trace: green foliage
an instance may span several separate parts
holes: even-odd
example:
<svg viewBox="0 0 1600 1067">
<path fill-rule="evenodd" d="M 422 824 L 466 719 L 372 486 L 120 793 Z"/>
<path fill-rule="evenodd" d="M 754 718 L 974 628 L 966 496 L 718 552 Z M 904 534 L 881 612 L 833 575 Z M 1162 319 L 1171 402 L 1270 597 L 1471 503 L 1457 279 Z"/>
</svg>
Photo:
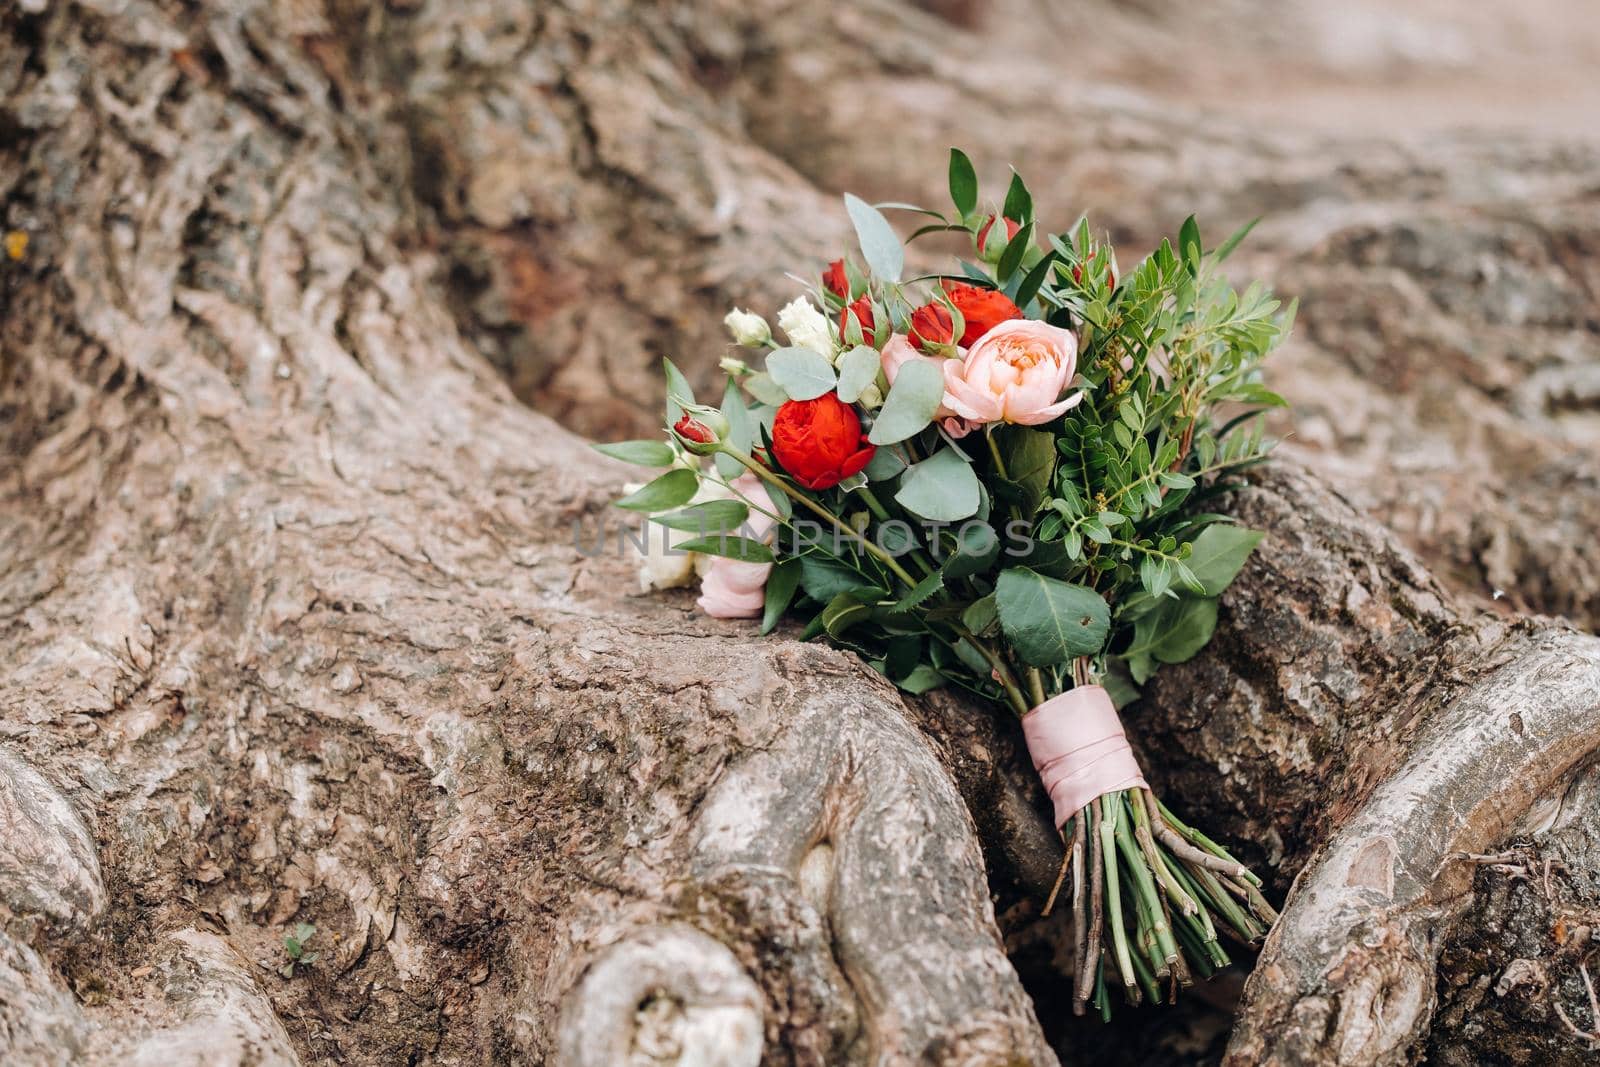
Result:
<svg viewBox="0 0 1600 1067">
<path fill-rule="evenodd" d="M 1090 588 L 1056 580 L 1019 566 L 1000 572 L 995 587 L 995 601 L 1001 628 L 1023 661 L 1034 666 L 1063 665 L 1076 656 L 1097 654 L 1103 646 L 1110 623 L 1109 609 L 1104 599 Z"/>
<path fill-rule="evenodd" d="M 901 487 L 894 497 L 913 516 L 936 522 L 955 522 L 976 514 L 981 504 L 981 490 L 978 479 L 971 466 L 955 449 L 946 447 L 927 459 L 908 468 L 901 478 Z"/>
<path fill-rule="evenodd" d="M 938 367 L 926 362 L 911 360 L 901 367 L 872 428 L 869 439 L 875 445 L 895 444 L 915 435 L 931 423 L 944 394 L 943 376 Z"/>
<path fill-rule="evenodd" d="M 834 389 L 837 380 L 833 366 L 826 357 L 807 348 L 788 347 L 772 351 L 767 358 L 767 372 L 790 400 L 802 401 L 814 399 Z"/>
<path fill-rule="evenodd" d="M 287 961 L 280 969 L 280 974 L 287 979 L 293 978 L 296 966 L 306 966 L 315 962 L 319 953 L 306 951 L 306 943 L 316 934 L 316 926 L 308 923 L 298 923 L 291 934 L 284 935 L 284 948 Z"/>
<path fill-rule="evenodd" d="M 616 501 L 616 506 L 628 509 L 647 512 L 664 511 L 682 506 L 692 499 L 698 489 L 699 477 L 694 470 L 677 468 L 662 475 L 638 490 Z"/>
<path fill-rule="evenodd" d="M 678 456 L 675 450 L 664 441 L 648 440 L 636 440 L 604 444 L 591 445 L 598 452 L 631 464 L 650 467 L 664 467 L 672 465 Z"/>
</svg>

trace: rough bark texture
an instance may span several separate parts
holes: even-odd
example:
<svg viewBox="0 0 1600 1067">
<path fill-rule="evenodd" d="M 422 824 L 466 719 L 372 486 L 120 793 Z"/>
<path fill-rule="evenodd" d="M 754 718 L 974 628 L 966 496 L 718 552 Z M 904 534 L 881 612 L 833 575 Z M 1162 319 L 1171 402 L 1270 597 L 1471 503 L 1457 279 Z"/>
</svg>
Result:
<svg viewBox="0 0 1600 1067">
<path fill-rule="evenodd" d="M 701 5 L 422 3 L 34 3 L 0 11 L 0 225 L 29 239 L 0 269 L 0 1059 L 21 1064 L 410 1062 L 998 1064 L 1216 1059 L 1232 1021 L 1226 980 L 1158 1019 L 1124 1012 L 1111 1033 L 1060 1017 L 1057 919 L 1037 919 L 1056 847 L 1009 723 L 948 696 L 908 706 L 849 656 L 700 619 L 683 596 L 635 598 L 622 553 L 579 554 L 570 523 L 597 520 L 626 475 L 511 392 L 587 433 L 637 428 L 658 394 L 647 370 L 663 352 L 709 374 L 727 303 L 770 309 L 789 289 L 780 272 L 844 247 L 835 189 L 933 201 L 946 140 L 971 145 L 990 181 L 1014 161 L 1046 202 L 1093 208 L 1132 245 L 1198 207 L 1211 228 L 1271 208 L 1252 260 L 1309 303 L 1302 339 L 1283 363 L 1298 444 L 1235 505 L 1270 536 L 1226 604 L 1218 639 L 1199 661 L 1163 673 L 1131 721 L 1157 783 L 1260 862 L 1288 903 L 1237 1008 L 1235 1062 L 1580 1062 L 1592 1050 L 1555 1011 L 1592 1026 L 1579 971 L 1600 916 L 1595 790 L 1600 650 L 1565 622 L 1511 616 L 1506 601 L 1591 625 L 1600 612 L 1596 407 L 1594 147 L 1444 137 L 1422 149 L 1212 123 L 1091 84 L 1065 90 L 1070 120 L 1024 103 L 1063 94 L 1051 47 L 964 5 Z M 282 936 L 297 920 L 316 923 L 317 962 L 283 978 Z"/>
</svg>

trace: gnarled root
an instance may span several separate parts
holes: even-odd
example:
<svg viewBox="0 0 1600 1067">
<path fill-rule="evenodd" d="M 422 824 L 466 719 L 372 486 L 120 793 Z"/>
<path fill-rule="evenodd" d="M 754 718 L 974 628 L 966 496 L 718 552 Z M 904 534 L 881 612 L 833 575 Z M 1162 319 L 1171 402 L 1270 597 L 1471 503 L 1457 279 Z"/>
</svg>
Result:
<svg viewBox="0 0 1600 1067">
<path fill-rule="evenodd" d="M 1249 982 L 1227 1062 L 1240 1065 L 1267 1062 L 1369 1065 L 1408 1062 L 1412 1046 L 1426 1031 L 1432 1011 L 1440 931 L 1464 905 L 1474 869 L 1467 857 L 1498 844 L 1529 807 L 1600 748 L 1600 639 L 1559 630 L 1536 638 L 1515 658 L 1465 692 L 1432 719 L 1416 739 L 1409 758 L 1340 826 L 1314 863 L 1302 874 Z"/>
</svg>

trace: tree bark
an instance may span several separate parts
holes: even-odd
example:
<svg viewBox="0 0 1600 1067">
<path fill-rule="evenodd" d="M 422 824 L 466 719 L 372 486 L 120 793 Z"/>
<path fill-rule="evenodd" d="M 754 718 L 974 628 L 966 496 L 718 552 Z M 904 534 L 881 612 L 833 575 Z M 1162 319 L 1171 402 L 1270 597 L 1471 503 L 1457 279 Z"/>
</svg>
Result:
<svg viewBox="0 0 1600 1067">
<path fill-rule="evenodd" d="M 825 34 L 813 15 L 762 5 L 700 5 L 691 13 L 578 3 L 204 4 L 180 13 L 150 2 L 13 5 L 0 14 L 0 222 L 28 241 L 0 267 L 0 828 L 0 1058 L 21 1064 L 388 1062 L 1049 1064 L 1143 1056 L 1177 1026 L 1204 1026 L 1204 1001 L 1160 1020 L 1123 1013 L 1120 1045 L 1060 1016 L 1051 948 L 1065 920 L 1037 916 L 1059 850 L 1012 723 L 948 695 L 908 705 L 849 655 L 703 619 L 684 596 L 635 597 L 625 551 L 582 552 L 627 473 L 518 400 L 506 381 L 583 432 L 623 430 L 659 395 L 642 370 L 667 350 L 708 374 L 725 304 L 776 301 L 783 269 L 844 246 L 845 226 L 816 184 L 912 196 L 892 148 L 947 124 L 861 122 L 876 91 L 915 89 L 928 117 L 953 96 L 907 49 L 948 24 L 894 4 L 863 4 Z M 1288 905 L 1245 991 L 1229 1056 L 1239 1062 L 1381 1063 L 1533 1049 L 1549 1063 L 1585 1055 L 1553 1010 L 1586 1020 L 1579 970 L 1599 906 L 1593 796 L 1600 650 L 1564 623 L 1488 614 L 1441 586 L 1399 540 L 1288 459 L 1234 501 L 1270 537 L 1226 603 L 1218 640 L 1199 661 L 1164 672 L 1130 722 L 1154 779 L 1232 842 L 1253 842 Z M 1088 123 L 1165 138 L 1179 125 L 1136 107 L 1088 100 Z M 1267 246 L 1316 282 L 1315 256 L 1289 224 Z M 309 921 L 317 959 L 286 976 L 285 932 Z M 979 119 L 1011 110 L 1015 83 L 970 97 Z M 1261 171 L 1282 162 L 1266 137 L 1232 149 Z M 1555 565 L 1535 549 L 1512 568 Z M 1514 947 L 1483 935 L 1514 924 Z"/>
</svg>

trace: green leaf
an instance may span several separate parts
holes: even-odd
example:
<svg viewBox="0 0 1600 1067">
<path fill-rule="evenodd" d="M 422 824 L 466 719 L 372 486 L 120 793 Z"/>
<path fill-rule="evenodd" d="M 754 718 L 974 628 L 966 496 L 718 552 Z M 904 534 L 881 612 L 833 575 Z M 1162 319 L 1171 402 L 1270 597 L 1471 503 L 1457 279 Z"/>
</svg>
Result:
<svg viewBox="0 0 1600 1067">
<path fill-rule="evenodd" d="M 749 517 L 749 507 L 741 501 L 731 500 L 714 500 L 662 515 L 653 516 L 650 521 L 671 529 L 705 535 L 714 532 L 730 533 L 737 530 Z"/>
<path fill-rule="evenodd" d="M 847 192 L 844 197 L 847 210 L 854 226 L 864 259 L 874 275 L 886 281 L 899 281 L 903 269 L 904 251 L 900 240 L 882 214 L 868 203 Z"/>
<path fill-rule="evenodd" d="M 972 603 L 962 612 L 961 619 L 964 626 L 975 635 L 981 637 L 986 636 L 997 623 L 997 611 L 995 594 L 989 594 Z"/>
<path fill-rule="evenodd" d="M 855 346 L 841 355 L 838 362 L 838 380 L 837 391 L 840 399 L 847 403 L 855 403 L 865 389 L 875 381 L 881 366 L 881 358 L 878 352 L 870 346 Z"/>
<path fill-rule="evenodd" d="M 687 379 L 669 358 L 663 357 L 663 364 L 667 385 L 667 407 L 669 424 L 675 424 L 683 413 L 684 406 L 695 404 L 694 394 Z"/>
<path fill-rule="evenodd" d="M 1147 656 L 1164 663 L 1179 663 L 1187 661 L 1200 651 L 1213 635 L 1217 620 L 1217 599 L 1209 597 L 1168 600 L 1157 610 L 1142 617 L 1135 623 L 1133 640 L 1126 654 L 1132 669 L 1137 656 Z M 1141 677 L 1141 671 L 1133 670 L 1135 680 L 1141 683 L 1149 676 Z"/>
<path fill-rule="evenodd" d="M 963 578 L 986 571 L 1000 554 L 1000 540 L 994 529 L 985 523 L 969 520 L 957 530 L 955 547 L 942 566 L 942 573 L 952 579 Z"/>
<path fill-rule="evenodd" d="M 749 454 L 754 440 L 755 421 L 750 413 L 738 384 L 730 377 L 726 383 L 721 413 L 728 421 L 729 429 L 726 440 L 731 447 L 744 454 Z M 730 480 L 738 476 L 744 469 L 737 459 L 725 453 L 717 453 L 714 457 L 714 463 L 722 477 Z"/>
<path fill-rule="evenodd" d="M 863 471 L 870 481 L 877 482 L 895 477 L 907 467 L 906 461 L 898 452 L 889 448 L 879 448 Z"/>
<path fill-rule="evenodd" d="M 944 395 L 944 377 L 938 365 L 922 360 L 908 360 L 900 369 L 868 436 L 870 442 L 879 446 L 897 443 L 913 436 L 931 423 Z"/>
<path fill-rule="evenodd" d="M 799 585 L 801 574 L 801 559 L 789 558 L 778 562 L 770 573 L 765 587 L 764 604 L 760 633 L 764 635 L 770 633 L 789 606 Z"/>
<path fill-rule="evenodd" d="M 759 402 L 774 407 L 781 406 L 789 397 L 766 372 L 759 372 L 744 378 L 743 387 Z"/>
<path fill-rule="evenodd" d="M 769 547 L 744 536 L 720 535 L 688 540 L 675 546 L 678 551 L 698 553 L 728 558 L 741 562 L 770 563 L 775 559 Z"/>
<path fill-rule="evenodd" d="M 871 581 L 856 570 L 834 559 L 814 553 L 809 553 L 800 557 L 801 563 L 800 585 L 807 595 L 818 602 L 827 603 L 843 591 L 869 586 Z"/>
<path fill-rule="evenodd" d="M 909 467 L 901 479 L 901 486 L 894 498 L 913 515 L 932 521 L 952 522 L 970 517 L 978 511 L 981 501 L 979 482 L 970 465 L 956 451 L 947 447 L 927 459 Z"/>
<path fill-rule="evenodd" d="M 782 388 L 789 399 L 799 401 L 814 399 L 832 390 L 837 382 L 834 370 L 826 357 L 807 348 L 788 347 L 772 351 L 767 358 L 767 371 L 775 382 Z"/>
<path fill-rule="evenodd" d="M 1261 220 L 1258 216 L 1236 231 L 1219 246 L 1212 254 L 1213 262 L 1219 263 L 1226 259 Z"/>
<path fill-rule="evenodd" d="M 1026 308 L 1029 302 L 1036 296 L 1053 266 L 1059 258 L 1059 254 L 1053 249 L 1048 252 L 1031 268 L 1018 288 L 1014 301 L 1020 308 Z"/>
<path fill-rule="evenodd" d="M 674 450 L 665 441 L 649 440 L 633 440 L 613 443 L 591 445 L 596 451 L 613 458 L 632 464 L 649 467 L 664 467 L 672 465 L 676 457 Z"/>
<path fill-rule="evenodd" d="M 296 925 L 294 933 L 294 938 L 302 945 L 309 940 L 316 933 L 316 928 L 313 924 L 301 922 Z"/>
<path fill-rule="evenodd" d="M 1020 175 L 1013 172 L 1002 210 L 1004 216 L 1020 224 L 1031 221 L 1033 216 L 1033 206 L 1030 194 Z"/>
<path fill-rule="evenodd" d="M 946 679 L 936 668 L 926 664 L 919 664 L 904 678 L 896 681 L 896 685 L 904 691 L 914 695 L 920 695 L 942 686 Z"/>
<path fill-rule="evenodd" d="M 1255 547 L 1264 536 L 1262 532 L 1232 525 L 1214 524 L 1205 528 L 1193 542 L 1191 554 L 1185 562 L 1207 596 L 1216 597 L 1234 580 Z"/>
<path fill-rule="evenodd" d="M 891 610 L 896 613 L 911 611 L 942 589 L 944 576 L 939 572 L 934 572 L 923 579 L 909 592 L 892 606 Z"/>
<path fill-rule="evenodd" d="M 839 638 L 852 627 L 871 618 L 875 600 L 883 593 L 880 589 L 855 589 L 839 593 L 825 606 L 820 616 L 825 631 L 832 637 Z"/>
<path fill-rule="evenodd" d="M 636 491 L 617 501 L 616 506 L 628 509 L 648 512 L 665 511 L 682 506 L 692 499 L 698 489 L 699 475 L 695 470 L 679 468 L 667 472 Z"/>
<path fill-rule="evenodd" d="M 1005 462 L 1008 478 L 1023 491 L 1026 514 L 1035 512 L 1048 494 L 1056 464 L 1057 456 L 1053 433 L 1021 426 L 1005 426 L 999 433 L 999 443 Z"/>
<path fill-rule="evenodd" d="M 948 172 L 949 190 L 952 202 L 963 219 L 976 209 L 978 193 L 978 182 L 974 167 L 970 159 L 961 149 L 951 148 Z"/>
<path fill-rule="evenodd" d="M 1001 255 L 996 268 L 996 277 L 1003 284 L 1010 280 L 1020 266 L 1025 255 L 1032 245 L 1033 231 L 1032 221 L 1024 224 L 1015 236 L 1010 239 Z"/>
<path fill-rule="evenodd" d="M 1183 223 L 1179 233 L 1179 250 L 1184 263 L 1191 275 L 1197 273 L 1202 253 L 1200 233 L 1195 217 L 1191 214 Z"/>
<path fill-rule="evenodd" d="M 1035 666 L 1052 666 L 1066 663 L 1075 656 L 1097 654 L 1104 645 L 1109 628 L 1109 609 L 1104 599 L 1091 589 L 1049 578 L 1026 568 L 1014 567 L 1000 572 L 995 591 L 997 609 L 1002 628 L 1010 644 L 1024 661 Z"/>
</svg>

